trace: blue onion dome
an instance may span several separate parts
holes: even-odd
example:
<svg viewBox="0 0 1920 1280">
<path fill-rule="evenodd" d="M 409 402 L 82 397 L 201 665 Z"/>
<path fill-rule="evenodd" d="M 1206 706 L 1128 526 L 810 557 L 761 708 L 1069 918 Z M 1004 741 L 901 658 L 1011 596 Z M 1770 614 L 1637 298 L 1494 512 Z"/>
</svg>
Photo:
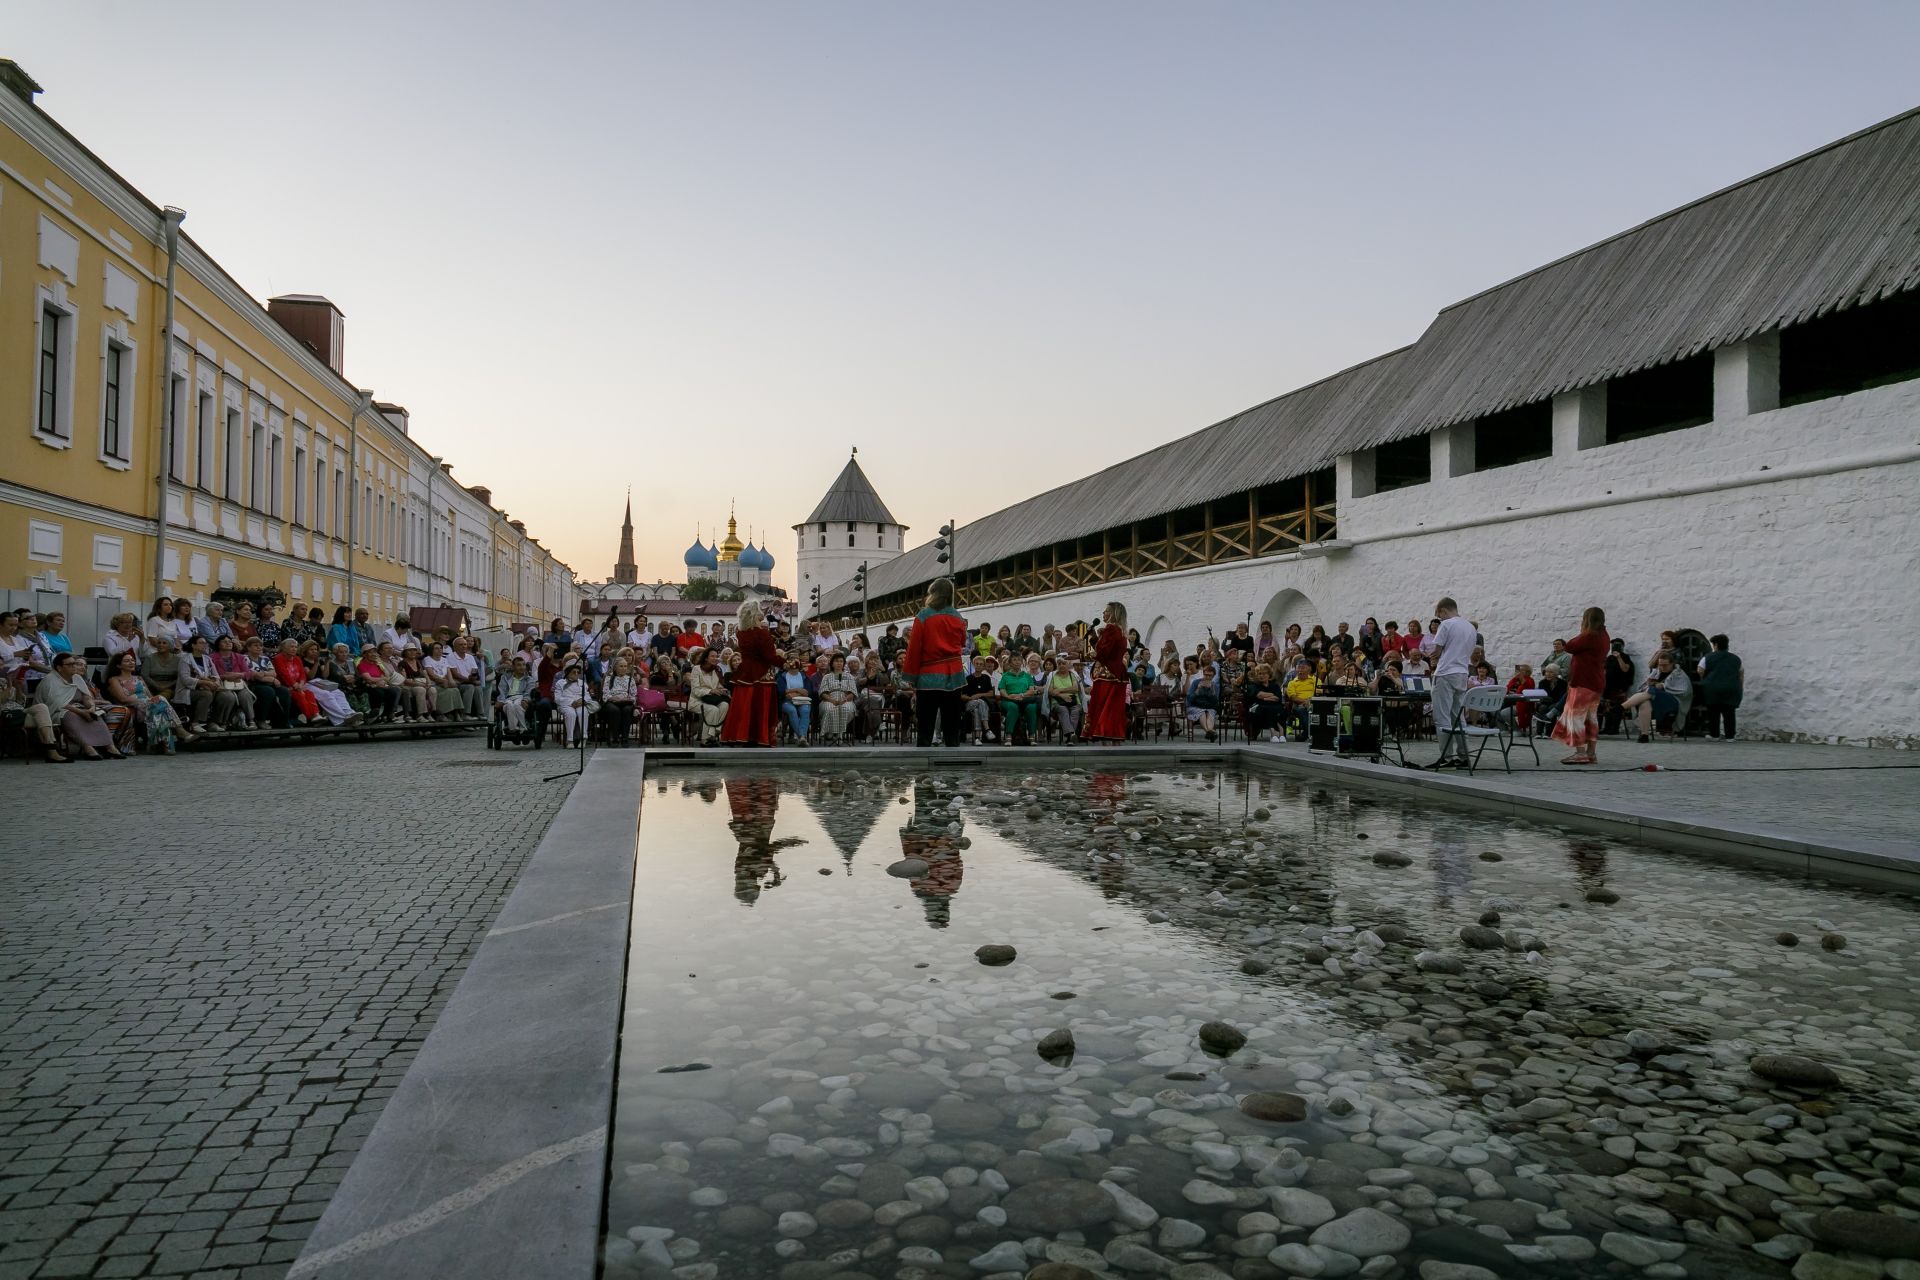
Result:
<svg viewBox="0 0 1920 1280">
<path fill-rule="evenodd" d="M 687 567 L 711 567 L 717 563 L 717 555 L 696 538 L 695 543 L 687 549 L 683 557 L 683 564 Z"/>
<path fill-rule="evenodd" d="M 759 567 L 764 570 L 771 571 L 775 568 L 775 558 L 769 550 L 762 547 L 759 551 Z"/>
<path fill-rule="evenodd" d="M 747 548 L 743 553 L 741 558 L 743 563 L 756 570 L 767 570 L 772 567 L 770 555 L 763 549 L 756 546 L 750 542 Z"/>
</svg>

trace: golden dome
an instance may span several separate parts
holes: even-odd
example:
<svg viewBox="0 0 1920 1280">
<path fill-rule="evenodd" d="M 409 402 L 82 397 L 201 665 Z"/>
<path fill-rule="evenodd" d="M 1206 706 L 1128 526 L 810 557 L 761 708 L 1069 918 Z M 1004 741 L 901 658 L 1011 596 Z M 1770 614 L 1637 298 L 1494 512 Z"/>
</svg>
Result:
<svg viewBox="0 0 1920 1280">
<path fill-rule="evenodd" d="M 745 545 L 737 538 L 737 520 L 730 514 L 728 525 L 728 536 L 719 544 L 717 560 L 721 563 L 736 563 Z"/>
</svg>

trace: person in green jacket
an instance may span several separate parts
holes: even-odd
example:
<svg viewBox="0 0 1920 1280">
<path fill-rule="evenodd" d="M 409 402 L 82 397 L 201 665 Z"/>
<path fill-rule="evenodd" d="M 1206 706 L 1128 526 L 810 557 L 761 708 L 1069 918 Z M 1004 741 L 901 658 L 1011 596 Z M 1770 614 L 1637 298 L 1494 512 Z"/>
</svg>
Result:
<svg viewBox="0 0 1920 1280">
<path fill-rule="evenodd" d="M 1011 745 L 1018 735 L 1026 745 L 1031 745 L 1037 732 L 1040 691 L 1036 680 L 1024 665 L 1009 661 L 1007 670 L 999 677 L 998 691 L 1001 699 L 1003 744 Z"/>
</svg>

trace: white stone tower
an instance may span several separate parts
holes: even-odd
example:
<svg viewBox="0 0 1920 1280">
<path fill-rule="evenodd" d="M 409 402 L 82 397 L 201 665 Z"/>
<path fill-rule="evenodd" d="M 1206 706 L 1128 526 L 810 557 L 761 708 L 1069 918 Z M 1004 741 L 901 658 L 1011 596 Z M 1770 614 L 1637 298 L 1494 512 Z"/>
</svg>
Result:
<svg viewBox="0 0 1920 1280">
<path fill-rule="evenodd" d="M 812 588 L 819 586 L 823 596 L 851 578 L 862 562 L 873 568 L 902 554 L 906 527 L 894 519 L 859 465 L 856 450 L 808 519 L 794 526 L 797 536 L 797 611 L 802 618 L 812 616 Z"/>
</svg>

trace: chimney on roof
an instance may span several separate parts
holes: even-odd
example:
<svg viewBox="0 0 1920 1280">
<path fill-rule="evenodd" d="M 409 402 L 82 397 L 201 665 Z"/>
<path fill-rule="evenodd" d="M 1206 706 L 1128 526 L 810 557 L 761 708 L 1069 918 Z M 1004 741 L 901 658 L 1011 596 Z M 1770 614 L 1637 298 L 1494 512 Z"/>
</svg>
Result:
<svg viewBox="0 0 1920 1280">
<path fill-rule="evenodd" d="M 3 86 L 29 105 L 33 105 L 35 96 L 43 91 L 43 87 L 16 62 L 10 59 L 0 59 L 0 86 Z"/>
<path fill-rule="evenodd" d="M 391 403 L 374 401 L 373 407 L 378 412 L 403 435 L 410 434 L 409 428 L 410 416 L 408 410 L 403 406 Z"/>
<path fill-rule="evenodd" d="M 268 310 L 271 317 L 333 370 L 343 376 L 344 316 L 330 300 L 320 295 L 288 294 L 269 299 Z"/>
<path fill-rule="evenodd" d="M 476 485 L 467 487 L 468 492 L 485 504 L 491 507 L 491 489 L 486 486 Z"/>
<path fill-rule="evenodd" d="M 526 526 L 523 521 L 516 519 L 511 519 L 508 522 L 516 531 L 524 535 L 526 531 Z"/>
</svg>

